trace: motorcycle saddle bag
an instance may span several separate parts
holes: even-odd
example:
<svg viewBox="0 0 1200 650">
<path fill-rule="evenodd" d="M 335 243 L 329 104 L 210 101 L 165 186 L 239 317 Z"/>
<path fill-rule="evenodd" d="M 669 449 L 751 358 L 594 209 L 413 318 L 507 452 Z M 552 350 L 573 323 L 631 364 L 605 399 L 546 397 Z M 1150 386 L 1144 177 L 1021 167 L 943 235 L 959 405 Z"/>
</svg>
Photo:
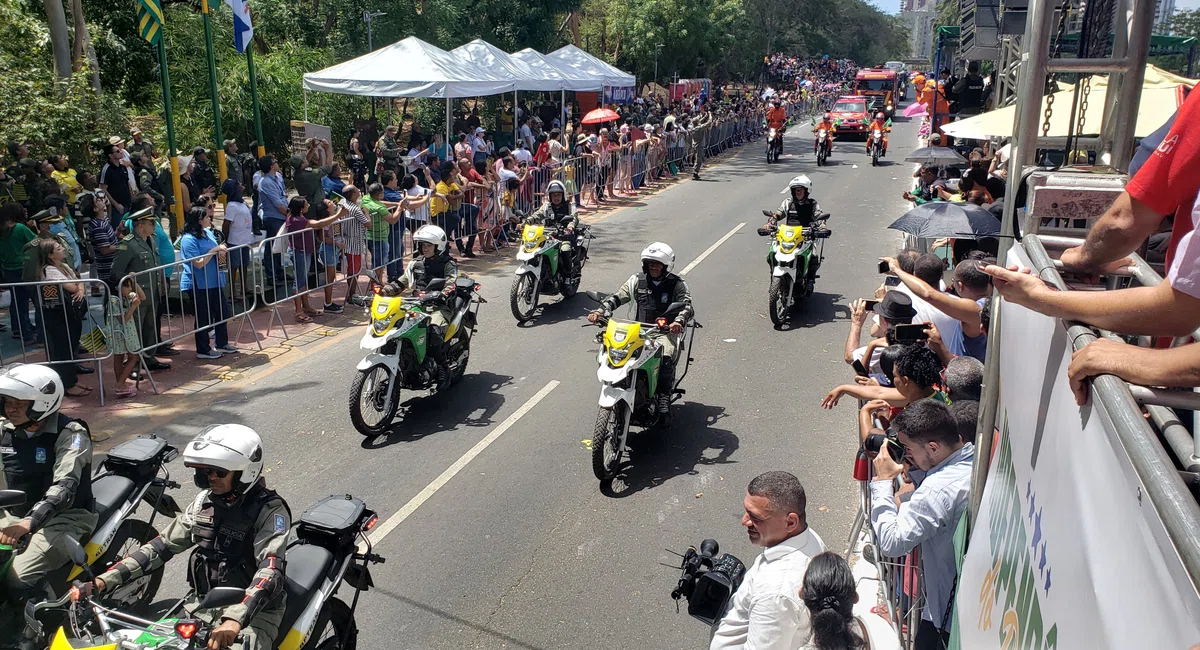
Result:
<svg viewBox="0 0 1200 650">
<path fill-rule="evenodd" d="M 153 435 L 143 435 L 119 444 L 109 452 L 104 462 L 105 466 L 114 473 L 136 480 L 149 480 L 155 476 L 161 463 L 169 462 L 178 452 L 168 458 L 163 458 L 164 454 L 170 454 L 166 440 Z"/>
<path fill-rule="evenodd" d="M 297 533 L 301 539 L 310 540 L 323 546 L 352 544 L 358 532 L 358 524 L 362 519 L 366 510 L 364 502 L 347 494 L 329 495 L 319 500 L 302 513 L 299 522 Z"/>
</svg>

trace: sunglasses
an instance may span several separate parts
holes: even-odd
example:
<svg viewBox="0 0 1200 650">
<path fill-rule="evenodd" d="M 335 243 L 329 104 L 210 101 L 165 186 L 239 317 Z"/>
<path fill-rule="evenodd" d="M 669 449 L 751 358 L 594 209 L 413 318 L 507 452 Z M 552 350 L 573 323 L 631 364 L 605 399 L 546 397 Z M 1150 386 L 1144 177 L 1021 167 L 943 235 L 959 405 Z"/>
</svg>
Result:
<svg viewBox="0 0 1200 650">
<path fill-rule="evenodd" d="M 224 469 L 207 467 L 197 467 L 195 471 L 199 474 L 204 474 L 210 477 L 215 477 L 219 479 L 224 479 L 229 475 L 229 471 Z"/>
</svg>

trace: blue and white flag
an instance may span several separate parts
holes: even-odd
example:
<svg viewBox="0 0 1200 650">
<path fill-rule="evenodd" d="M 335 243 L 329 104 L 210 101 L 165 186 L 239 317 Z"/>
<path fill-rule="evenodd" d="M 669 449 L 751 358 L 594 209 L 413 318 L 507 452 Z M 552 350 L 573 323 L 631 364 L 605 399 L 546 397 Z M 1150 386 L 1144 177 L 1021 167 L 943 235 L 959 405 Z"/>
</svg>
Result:
<svg viewBox="0 0 1200 650">
<path fill-rule="evenodd" d="M 253 29 L 249 9 L 249 0 L 225 0 L 225 3 L 229 5 L 233 12 L 234 24 L 235 46 L 239 53 L 245 52 L 253 36 Z"/>
</svg>

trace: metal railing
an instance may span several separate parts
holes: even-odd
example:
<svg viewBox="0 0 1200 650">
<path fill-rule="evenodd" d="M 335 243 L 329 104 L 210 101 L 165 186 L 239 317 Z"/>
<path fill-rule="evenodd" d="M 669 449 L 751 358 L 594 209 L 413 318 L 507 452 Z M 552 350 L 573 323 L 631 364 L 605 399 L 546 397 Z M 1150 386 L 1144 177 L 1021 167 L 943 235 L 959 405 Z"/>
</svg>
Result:
<svg viewBox="0 0 1200 650">
<path fill-rule="evenodd" d="M 10 303 L 9 310 L 25 309 L 25 317 L 30 318 L 37 332 L 25 330 L 23 319 L 19 319 L 14 342 L 0 345 L 0 367 L 15 363 L 46 365 L 55 368 L 63 377 L 68 389 L 75 385 L 75 373 L 68 367 L 85 363 L 94 364 L 101 405 L 104 405 L 104 386 L 102 362 L 113 355 L 106 346 L 101 354 L 100 348 L 108 338 L 105 317 L 109 300 L 108 286 L 99 279 L 79 278 L 64 280 L 51 280 L 5 283 L 0 286 L 9 290 L 14 299 Z M 18 291 L 33 298 L 23 304 L 14 298 Z M 78 285 L 79 293 L 69 291 L 70 285 Z M 100 296 L 92 296 L 93 290 L 98 290 Z M 88 354 L 80 354 L 79 350 L 85 350 Z"/>
</svg>

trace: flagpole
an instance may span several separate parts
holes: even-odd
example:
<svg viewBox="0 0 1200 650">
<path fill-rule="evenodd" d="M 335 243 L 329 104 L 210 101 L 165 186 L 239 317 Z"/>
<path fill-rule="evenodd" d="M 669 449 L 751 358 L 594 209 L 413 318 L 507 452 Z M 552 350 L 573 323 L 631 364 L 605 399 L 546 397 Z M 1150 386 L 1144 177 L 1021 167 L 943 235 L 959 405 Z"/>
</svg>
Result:
<svg viewBox="0 0 1200 650">
<path fill-rule="evenodd" d="M 212 0 L 200 0 L 203 19 L 212 108 L 214 121 L 214 138 L 218 169 L 218 185 L 223 183 L 227 175 L 223 142 L 223 133 L 219 100 L 209 3 Z"/>
<path fill-rule="evenodd" d="M 163 98 L 164 118 L 167 136 L 173 195 L 173 204 L 170 209 L 174 213 L 177 233 L 183 226 L 183 220 L 179 163 L 173 123 L 170 85 L 164 38 L 161 34 L 157 40 L 157 48 L 159 63 L 159 74 Z"/>
<path fill-rule="evenodd" d="M 249 78 L 252 102 L 254 123 L 257 145 L 256 157 L 260 158 L 266 155 L 263 136 L 258 93 L 256 79 L 256 73 L 251 43 L 246 43 L 246 52 Z"/>
</svg>

